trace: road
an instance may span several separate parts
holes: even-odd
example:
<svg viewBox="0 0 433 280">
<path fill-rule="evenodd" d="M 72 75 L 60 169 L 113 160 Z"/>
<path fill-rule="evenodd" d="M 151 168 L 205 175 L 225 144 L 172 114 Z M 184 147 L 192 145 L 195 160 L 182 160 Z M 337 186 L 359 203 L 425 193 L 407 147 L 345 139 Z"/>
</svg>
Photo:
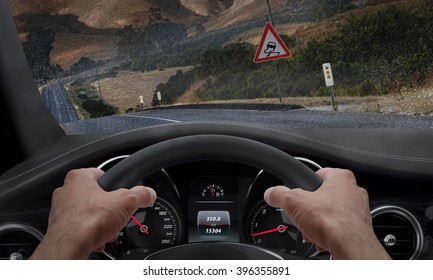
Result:
<svg viewBox="0 0 433 280">
<path fill-rule="evenodd" d="M 122 60 L 117 60 L 109 62 L 76 75 L 64 78 L 41 87 L 41 95 L 43 99 L 54 116 L 59 123 L 63 124 L 71 122 L 75 122 L 79 120 L 78 116 L 66 90 L 65 91 L 64 85 L 72 82 L 78 79 L 91 77 L 105 73 L 111 69 L 127 61 L 126 58 Z"/>
<path fill-rule="evenodd" d="M 372 113 L 363 113 L 322 111 L 307 109 L 299 109 L 287 110 L 273 106 L 268 108 L 264 105 L 256 110 L 248 107 L 248 110 L 235 108 L 218 109 L 202 107 L 198 108 L 187 107 L 180 109 L 175 107 L 163 110 L 158 109 L 144 111 L 132 114 L 115 115 L 91 120 L 79 121 L 74 108 L 63 85 L 76 79 L 91 76 L 102 73 L 125 61 L 115 61 L 71 77 L 66 78 L 56 83 L 45 86 L 42 91 L 42 96 L 55 117 L 65 128 L 66 134 L 103 133 L 113 133 L 155 125 L 183 122 L 237 122 L 258 125 L 263 125 L 285 129 L 308 128 L 365 128 L 372 129 L 381 128 L 404 129 L 433 129 L 433 116 L 387 115 Z"/>
<path fill-rule="evenodd" d="M 78 116 L 70 100 L 67 92 L 64 87 L 64 83 L 54 83 L 56 84 L 51 84 L 43 88 L 41 94 L 43 99 L 46 103 L 48 107 L 58 122 L 62 124 L 71 122 L 75 122 L 79 120 Z"/>
<path fill-rule="evenodd" d="M 206 122 L 210 121 L 225 122 L 238 122 L 256 125 L 263 125 L 278 128 L 286 129 L 309 128 L 339 128 L 372 129 L 380 128 L 393 129 L 433 129 L 433 116 L 385 115 L 371 113 L 355 113 L 324 111 L 319 111 L 304 109 L 300 109 L 285 111 L 245 110 L 229 109 L 168 109 L 166 110 L 152 110 L 131 114 L 118 115 L 77 122 L 67 123 L 65 129 L 67 134 L 102 133 L 113 133 L 155 125 L 183 122 Z"/>
</svg>

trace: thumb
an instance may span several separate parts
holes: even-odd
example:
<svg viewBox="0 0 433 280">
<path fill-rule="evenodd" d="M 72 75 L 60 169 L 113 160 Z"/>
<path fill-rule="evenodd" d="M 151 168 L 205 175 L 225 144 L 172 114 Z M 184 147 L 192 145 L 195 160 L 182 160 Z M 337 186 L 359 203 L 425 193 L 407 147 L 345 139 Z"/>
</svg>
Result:
<svg viewBox="0 0 433 280">
<path fill-rule="evenodd" d="M 157 196 L 155 191 L 151 188 L 142 186 L 136 186 L 130 189 L 120 189 L 110 192 L 116 195 L 115 201 L 123 207 L 128 211 L 129 215 L 131 215 L 135 212 L 140 208 L 144 208 L 148 207 L 155 202 Z"/>
<path fill-rule="evenodd" d="M 156 193 L 153 189 L 149 187 L 139 186 L 135 186 L 129 190 L 134 196 L 136 200 L 136 204 L 137 208 L 144 208 L 148 207 L 155 202 L 155 201 L 157 197 Z"/>
<path fill-rule="evenodd" d="M 286 212 L 290 217 L 293 212 L 299 204 L 300 200 L 299 198 L 303 195 L 304 190 L 300 189 L 291 189 L 287 187 L 283 186 L 275 186 L 277 187 L 272 187 L 266 190 L 264 194 L 264 200 L 271 206 L 275 208 L 281 208 L 286 211 Z"/>
</svg>

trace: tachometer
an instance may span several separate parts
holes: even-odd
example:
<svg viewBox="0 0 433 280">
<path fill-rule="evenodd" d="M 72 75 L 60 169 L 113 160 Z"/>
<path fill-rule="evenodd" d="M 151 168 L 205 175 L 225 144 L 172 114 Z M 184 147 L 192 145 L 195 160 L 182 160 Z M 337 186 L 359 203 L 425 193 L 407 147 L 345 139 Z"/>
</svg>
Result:
<svg viewBox="0 0 433 280">
<path fill-rule="evenodd" d="M 181 228 L 180 217 L 171 204 L 161 198 L 157 198 L 154 204 L 147 208 L 138 210 L 124 228 L 119 232 L 117 240 L 111 243 L 106 244 L 104 253 L 109 257 L 114 259 L 139 254 L 145 256 L 157 250 L 179 244 L 181 236 Z"/>
<path fill-rule="evenodd" d="M 314 253 L 314 246 L 305 242 L 299 230 L 295 227 L 286 213 L 281 209 L 277 209 L 270 206 L 264 201 L 262 201 L 256 205 L 248 217 L 247 226 L 247 231 L 248 237 L 251 243 L 259 246 L 277 250 L 283 253 L 305 257 Z"/>
</svg>

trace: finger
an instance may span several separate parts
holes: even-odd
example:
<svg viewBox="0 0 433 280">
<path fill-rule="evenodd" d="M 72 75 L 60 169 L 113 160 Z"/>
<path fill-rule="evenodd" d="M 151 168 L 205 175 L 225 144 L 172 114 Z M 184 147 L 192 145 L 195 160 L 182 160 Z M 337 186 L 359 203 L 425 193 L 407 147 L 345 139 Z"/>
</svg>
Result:
<svg viewBox="0 0 433 280">
<path fill-rule="evenodd" d="M 355 176 L 350 170 L 334 168 L 324 168 L 317 171 L 316 174 L 324 180 L 323 186 L 327 187 L 335 185 L 347 186 L 352 185 L 357 185 L 356 179 Z"/>
<path fill-rule="evenodd" d="M 66 175 L 64 181 L 64 185 L 73 184 L 73 182 L 76 182 L 83 181 L 83 179 L 88 179 L 92 181 L 95 181 L 105 173 L 100 169 L 96 168 L 83 168 L 81 169 L 74 169 L 69 171 Z"/>
<path fill-rule="evenodd" d="M 300 199 L 304 193 L 308 193 L 301 189 L 291 189 L 284 186 L 275 186 L 277 187 L 272 187 L 266 190 L 264 194 L 264 198 L 266 202 L 270 205 L 275 208 L 283 208 L 290 217 L 295 209 L 303 199 Z"/>
<path fill-rule="evenodd" d="M 129 190 L 134 196 L 136 200 L 136 204 L 137 208 L 144 208 L 148 207 L 156 201 L 157 195 L 155 191 L 151 188 L 143 186 L 135 186 Z"/>
<path fill-rule="evenodd" d="M 155 202 L 156 198 L 156 192 L 152 188 L 141 186 L 137 186 L 130 189 L 121 188 L 111 192 L 107 192 L 111 198 L 112 199 L 117 202 L 117 205 L 122 207 L 131 215 L 136 212 L 140 208 L 146 208 Z"/>
<path fill-rule="evenodd" d="M 333 168 L 322 168 L 317 171 L 316 174 L 324 180 L 326 180 L 333 176 L 337 169 Z"/>
<path fill-rule="evenodd" d="M 275 186 L 277 187 L 272 187 L 267 189 L 264 194 L 264 200 L 271 206 L 276 208 L 280 208 L 284 206 L 287 202 L 290 196 L 290 194 L 291 190 L 288 188 L 284 186 Z"/>
<path fill-rule="evenodd" d="M 89 168 L 89 172 L 92 172 L 94 176 L 95 179 L 99 179 L 105 172 L 102 170 L 98 168 Z"/>
</svg>

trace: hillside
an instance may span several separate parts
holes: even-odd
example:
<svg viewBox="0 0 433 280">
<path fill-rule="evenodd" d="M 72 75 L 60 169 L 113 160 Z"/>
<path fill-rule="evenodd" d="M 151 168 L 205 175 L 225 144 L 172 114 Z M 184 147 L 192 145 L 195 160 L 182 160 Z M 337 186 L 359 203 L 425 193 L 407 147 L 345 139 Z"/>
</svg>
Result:
<svg viewBox="0 0 433 280">
<path fill-rule="evenodd" d="M 131 25 L 137 27 L 148 25 L 154 18 L 167 19 L 173 22 L 186 24 L 189 25 L 194 23 L 202 17 L 184 7 L 179 0 L 114 0 L 110 1 L 88 0 L 49 0 L 45 1 L 35 0 L 28 0 L 24 1 L 18 0 L 11 0 L 10 2 L 15 16 L 31 13 L 37 14 L 65 15 L 70 14 L 78 16 L 79 20 L 89 26 L 95 28 L 122 28 L 126 25 Z"/>
<path fill-rule="evenodd" d="M 266 16 L 268 13 L 268 9 L 264 1 L 260 0 L 234 0 L 233 5 L 229 8 L 214 16 L 209 17 L 206 22 L 205 25 L 207 31 L 213 30 L 220 29 L 228 26 L 237 24 L 256 18 L 260 16 Z M 283 8 L 291 7 L 290 1 L 282 0 L 273 0 L 272 3 L 272 8 L 275 12 L 280 10 Z"/>
<path fill-rule="evenodd" d="M 36 0 L 10 0 L 15 16 L 26 14 L 75 15 L 82 23 L 94 28 L 122 28 L 127 25 L 135 27 L 143 27 L 155 20 L 168 20 L 172 22 L 184 24 L 189 27 L 200 23 L 204 25 L 207 31 L 215 30 L 267 16 L 268 10 L 265 1 L 261 0 L 136 0 L 112 0 L 108 1 L 90 0 L 48 0 L 44 1 Z M 289 11 L 300 14 L 313 14 L 317 12 L 328 15 L 349 6 L 356 7 L 363 4 L 366 0 L 343 0 L 339 1 L 305 0 L 288 1 L 284 0 L 270 0 L 274 14 L 283 11 Z"/>
<path fill-rule="evenodd" d="M 365 5 L 360 8 L 337 14 L 329 18 L 319 21 L 309 21 L 277 24 L 277 29 L 280 34 L 294 37 L 298 43 L 298 45 L 304 45 L 313 40 L 321 41 L 333 35 L 351 19 L 358 17 L 362 15 L 374 13 L 389 5 L 396 5 L 404 7 L 415 8 L 424 7 L 422 6 L 430 7 L 429 0 L 420 0 L 416 1 L 404 0 L 370 0 L 361 2 Z M 227 44 L 238 42 L 240 37 L 243 41 L 256 45 L 260 40 L 262 27 L 256 27 L 248 30 L 237 35 L 227 42 Z"/>
<path fill-rule="evenodd" d="M 67 69 L 72 65 L 77 62 L 80 58 L 84 56 L 96 61 L 100 60 L 104 61 L 114 59 L 117 55 L 117 44 L 119 39 L 114 36 L 94 35 L 67 33 L 56 33 L 56 39 L 53 45 L 53 50 L 51 51 L 50 58 L 51 63 L 60 65 L 63 69 Z M 70 43 L 72 42 L 80 42 L 79 45 Z"/>
<path fill-rule="evenodd" d="M 170 21 L 184 24 L 188 29 L 188 35 L 210 34 L 231 29 L 232 34 L 225 39 L 225 44 L 236 42 L 240 40 L 257 45 L 261 32 L 261 22 L 268 13 L 265 1 L 261 0 L 200 0 L 198 5 L 198 1 L 192 0 L 119 0 L 101 1 L 91 0 L 49 0 L 45 1 L 33 0 L 10 0 L 23 43 L 29 32 L 37 26 L 54 31 L 56 37 L 50 57 L 53 64 L 57 64 L 66 69 L 85 55 L 94 60 L 106 60 L 114 58 L 118 55 L 119 29 L 127 25 L 144 28 L 150 23 Z M 280 0 L 271 0 L 272 9 L 277 20 L 277 29 L 282 34 L 295 37 L 298 43 L 304 44 L 313 39 L 322 40 L 333 34 L 348 19 L 361 13 L 369 12 L 382 6 L 391 3 L 398 2 L 403 5 L 415 5 L 429 0 L 408 1 L 388 0 L 343 0 L 339 1 L 299 0 L 294 1 Z M 349 11 L 341 12 L 322 20 L 302 20 L 302 15 L 314 12 L 324 13 L 324 8 L 327 13 L 334 13 L 342 9 L 346 9 L 348 4 L 352 5 Z M 251 22 L 252 18 L 256 21 L 236 32 L 242 22 Z M 342 3 L 338 6 L 325 6 L 328 1 Z M 197 27 L 197 23 L 201 24 L 201 32 Z M 209 35 L 210 41 L 213 35 Z"/>
<path fill-rule="evenodd" d="M 197 6 L 197 0 L 181 0 L 181 4 L 186 8 L 202 16 L 211 16 L 216 15 L 227 9 L 232 5 L 234 1 L 232 0 L 202 0 L 200 1 L 200 5 Z"/>
</svg>

